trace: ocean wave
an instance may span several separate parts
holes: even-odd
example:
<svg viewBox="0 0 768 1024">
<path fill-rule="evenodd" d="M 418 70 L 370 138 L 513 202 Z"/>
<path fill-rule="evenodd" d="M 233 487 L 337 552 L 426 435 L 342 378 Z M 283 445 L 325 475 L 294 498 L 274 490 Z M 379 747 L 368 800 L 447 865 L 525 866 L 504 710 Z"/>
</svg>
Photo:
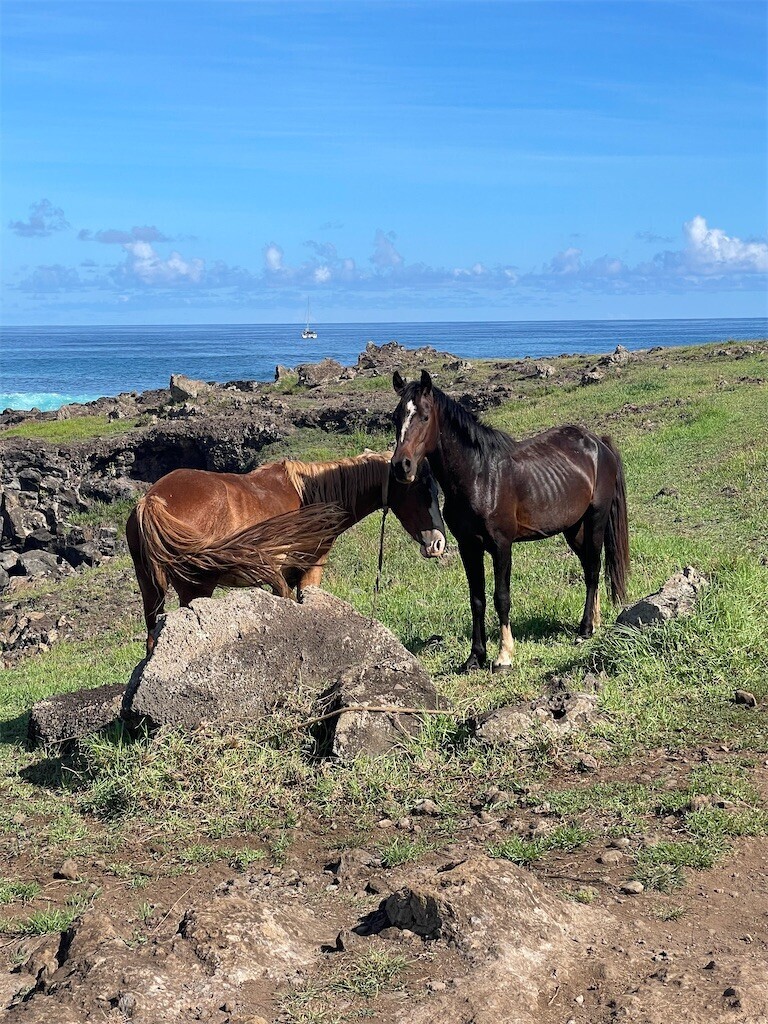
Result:
<svg viewBox="0 0 768 1024">
<path fill-rule="evenodd" d="M 28 411 L 34 408 L 44 411 L 54 411 L 65 405 L 75 403 L 81 404 L 96 400 L 100 396 L 95 394 L 64 394 L 53 392 L 12 392 L 10 393 L 0 393 L 0 410 Z"/>
</svg>

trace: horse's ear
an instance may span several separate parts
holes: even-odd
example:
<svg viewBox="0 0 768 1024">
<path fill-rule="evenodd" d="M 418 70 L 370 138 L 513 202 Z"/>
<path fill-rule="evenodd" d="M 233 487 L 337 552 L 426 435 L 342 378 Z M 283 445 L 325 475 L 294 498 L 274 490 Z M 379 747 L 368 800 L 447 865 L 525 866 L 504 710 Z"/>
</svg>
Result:
<svg viewBox="0 0 768 1024">
<path fill-rule="evenodd" d="M 430 374 L 426 370 L 422 370 L 420 384 L 421 390 L 423 394 L 429 394 L 432 389 L 432 380 Z"/>
<path fill-rule="evenodd" d="M 396 369 L 393 375 L 393 386 L 394 390 L 398 395 L 402 395 L 406 385 L 406 381 Z"/>
</svg>

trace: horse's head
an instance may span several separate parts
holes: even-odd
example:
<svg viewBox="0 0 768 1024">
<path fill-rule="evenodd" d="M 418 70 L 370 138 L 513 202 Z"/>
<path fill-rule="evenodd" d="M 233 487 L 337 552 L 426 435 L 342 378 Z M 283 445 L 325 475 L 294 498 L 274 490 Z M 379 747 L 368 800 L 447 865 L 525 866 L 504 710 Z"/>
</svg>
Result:
<svg viewBox="0 0 768 1024">
<path fill-rule="evenodd" d="M 423 369 L 419 382 L 407 383 L 396 370 L 393 376 L 393 386 L 400 400 L 393 416 L 396 430 L 396 446 L 391 460 L 396 479 L 409 483 L 416 479 L 417 471 L 425 456 L 429 456 L 437 447 L 438 429 L 432 380 L 428 372 Z"/>
<path fill-rule="evenodd" d="M 438 489 L 427 460 L 423 460 L 416 475 L 414 482 L 406 484 L 395 479 L 392 472 L 389 483 L 388 504 L 406 531 L 420 544 L 423 557 L 438 557 L 444 553 L 446 545 L 446 533 L 438 501 Z"/>
</svg>

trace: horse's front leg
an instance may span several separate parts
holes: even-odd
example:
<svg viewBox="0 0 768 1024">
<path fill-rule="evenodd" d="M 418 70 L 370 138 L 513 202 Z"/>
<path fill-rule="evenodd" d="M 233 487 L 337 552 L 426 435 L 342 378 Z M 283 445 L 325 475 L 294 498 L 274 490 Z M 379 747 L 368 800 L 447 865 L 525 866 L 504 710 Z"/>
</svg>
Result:
<svg viewBox="0 0 768 1024">
<path fill-rule="evenodd" d="M 474 539 L 458 540 L 458 547 L 468 581 L 472 619 L 472 643 L 469 658 L 461 665 L 460 672 L 467 672 L 480 669 L 485 665 L 487 644 L 485 624 L 485 611 L 486 607 L 485 588 L 484 555 L 482 544 Z"/>
<path fill-rule="evenodd" d="M 510 671 L 513 663 L 514 653 L 514 643 L 509 622 L 510 608 L 511 546 L 509 542 L 503 541 L 492 550 L 492 555 L 494 570 L 494 605 L 499 620 L 500 630 L 500 647 L 499 656 L 491 668 L 494 673 L 501 673 Z"/>
</svg>

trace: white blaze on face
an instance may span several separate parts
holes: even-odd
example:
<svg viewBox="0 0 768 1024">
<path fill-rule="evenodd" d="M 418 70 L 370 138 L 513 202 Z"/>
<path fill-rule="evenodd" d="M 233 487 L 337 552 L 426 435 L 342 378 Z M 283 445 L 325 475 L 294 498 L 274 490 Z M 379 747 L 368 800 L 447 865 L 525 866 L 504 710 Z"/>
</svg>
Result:
<svg viewBox="0 0 768 1024">
<path fill-rule="evenodd" d="M 408 401 L 406 404 L 406 414 L 400 432 L 400 443 L 404 442 L 407 431 L 413 418 L 416 413 L 416 407 L 413 401 Z"/>
</svg>

